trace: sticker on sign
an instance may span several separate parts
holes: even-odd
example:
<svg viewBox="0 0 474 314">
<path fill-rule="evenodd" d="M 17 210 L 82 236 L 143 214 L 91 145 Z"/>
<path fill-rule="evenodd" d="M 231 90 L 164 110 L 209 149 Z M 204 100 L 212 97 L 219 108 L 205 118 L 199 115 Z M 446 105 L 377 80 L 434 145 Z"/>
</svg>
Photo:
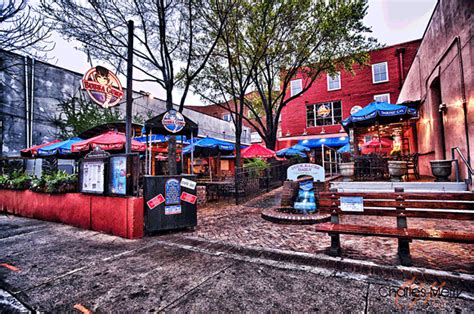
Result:
<svg viewBox="0 0 474 314">
<path fill-rule="evenodd" d="M 197 187 L 196 186 L 197 183 L 193 181 L 189 180 L 185 178 L 182 178 L 181 181 L 180 185 L 183 187 L 188 188 L 192 190 L 193 190 Z"/>
<path fill-rule="evenodd" d="M 363 197 L 340 197 L 340 207 L 341 211 L 362 212 L 364 212 L 363 199 Z"/>
<path fill-rule="evenodd" d="M 153 209 L 165 201 L 164 195 L 160 194 L 155 197 L 151 199 L 147 202 L 147 204 L 151 211 L 152 208 Z"/>
<path fill-rule="evenodd" d="M 183 201 L 193 204 L 195 204 L 196 200 L 197 200 L 197 196 L 190 194 L 186 192 L 182 192 L 180 199 Z"/>
<path fill-rule="evenodd" d="M 181 205 L 174 205 L 172 206 L 165 206 L 165 215 L 181 214 Z"/>
</svg>

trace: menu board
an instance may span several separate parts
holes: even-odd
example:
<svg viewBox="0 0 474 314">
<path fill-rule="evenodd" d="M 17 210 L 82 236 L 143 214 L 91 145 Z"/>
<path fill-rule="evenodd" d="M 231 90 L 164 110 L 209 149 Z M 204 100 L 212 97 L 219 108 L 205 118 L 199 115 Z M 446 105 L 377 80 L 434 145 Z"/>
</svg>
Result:
<svg viewBox="0 0 474 314">
<path fill-rule="evenodd" d="M 127 156 L 115 156 L 110 158 L 110 174 L 109 189 L 110 193 L 122 195 L 126 195 L 127 191 Z"/>
<path fill-rule="evenodd" d="M 104 160 L 91 160 L 89 161 L 83 161 L 82 183 L 81 190 L 82 192 L 91 193 L 95 193 L 100 194 L 104 193 Z"/>
</svg>

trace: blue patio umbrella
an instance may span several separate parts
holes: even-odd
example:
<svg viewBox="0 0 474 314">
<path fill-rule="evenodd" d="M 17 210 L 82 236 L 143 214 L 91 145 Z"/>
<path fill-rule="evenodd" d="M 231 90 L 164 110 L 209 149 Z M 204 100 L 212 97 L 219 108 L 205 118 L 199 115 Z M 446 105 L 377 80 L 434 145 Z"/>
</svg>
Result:
<svg viewBox="0 0 474 314">
<path fill-rule="evenodd" d="M 231 143 L 225 141 L 210 137 L 206 137 L 197 141 L 194 143 L 184 147 L 183 152 L 184 154 L 188 154 L 192 152 L 196 155 L 211 156 L 215 156 L 221 153 L 228 154 L 233 152 L 235 148 L 235 145 Z"/>
<path fill-rule="evenodd" d="M 70 157 L 73 155 L 71 149 L 71 145 L 78 142 L 82 141 L 82 139 L 77 137 L 73 137 L 73 138 L 60 142 L 56 143 L 43 147 L 38 150 L 38 155 L 42 157 L 56 156 L 63 157 Z"/>
<path fill-rule="evenodd" d="M 341 137 L 325 138 L 315 139 L 301 140 L 297 143 L 300 145 L 310 148 L 318 148 L 322 147 L 322 145 L 329 147 L 339 147 L 343 146 L 348 143 L 349 143 L 348 137 L 346 136 L 339 136 Z"/>
<path fill-rule="evenodd" d="M 299 150 L 292 147 L 288 147 L 288 148 L 283 149 L 276 152 L 276 155 L 279 157 L 293 157 L 297 156 L 302 157 L 307 157 L 306 154 Z"/>
<path fill-rule="evenodd" d="M 290 147 L 291 148 L 298 150 L 302 152 L 309 152 L 310 150 L 310 148 L 306 146 L 298 144 L 296 144 Z"/>
<path fill-rule="evenodd" d="M 168 142 L 169 138 L 169 136 L 162 135 L 158 134 L 154 134 L 150 136 L 148 136 L 148 142 L 151 143 L 163 143 Z M 190 144 L 190 139 L 187 139 L 186 136 L 176 136 L 176 142 L 180 144 L 182 140 L 184 144 Z M 140 142 L 145 143 L 146 143 L 146 136 L 141 136 L 139 137 L 135 137 L 134 139 Z"/>
<path fill-rule="evenodd" d="M 348 143 L 346 144 L 337 150 L 338 153 L 341 153 L 350 152 L 350 144 Z"/>
<path fill-rule="evenodd" d="M 384 102 L 379 102 L 375 101 L 343 120 L 341 123 L 344 128 L 363 127 L 371 126 L 378 122 L 378 124 L 388 124 L 411 118 L 416 117 L 418 113 L 417 109 L 409 106 L 395 104 L 391 104 Z"/>
</svg>

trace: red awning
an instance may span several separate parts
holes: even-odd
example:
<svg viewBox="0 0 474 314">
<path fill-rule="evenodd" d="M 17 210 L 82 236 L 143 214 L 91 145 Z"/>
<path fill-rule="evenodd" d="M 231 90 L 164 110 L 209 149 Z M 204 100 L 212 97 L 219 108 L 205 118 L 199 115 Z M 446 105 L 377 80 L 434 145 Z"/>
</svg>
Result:
<svg viewBox="0 0 474 314">
<path fill-rule="evenodd" d="M 103 150 L 120 150 L 124 149 L 126 140 L 125 134 L 113 131 L 109 131 L 102 134 L 80 142 L 75 143 L 71 147 L 72 152 L 78 152 L 91 150 L 97 147 Z M 131 146 L 131 151 L 145 151 L 147 145 L 132 139 Z"/>
<path fill-rule="evenodd" d="M 258 144 L 252 144 L 252 145 L 242 150 L 241 153 L 242 158 L 267 158 L 276 157 L 275 152 L 275 151 L 266 148 Z"/>
<path fill-rule="evenodd" d="M 39 149 L 43 147 L 48 146 L 55 143 L 60 142 L 59 140 L 55 140 L 53 141 L 28 148 L 24 149 L 20 151 L 21 156 L 26 157 L 33 157 L 37 155 Z"/>
</svg>

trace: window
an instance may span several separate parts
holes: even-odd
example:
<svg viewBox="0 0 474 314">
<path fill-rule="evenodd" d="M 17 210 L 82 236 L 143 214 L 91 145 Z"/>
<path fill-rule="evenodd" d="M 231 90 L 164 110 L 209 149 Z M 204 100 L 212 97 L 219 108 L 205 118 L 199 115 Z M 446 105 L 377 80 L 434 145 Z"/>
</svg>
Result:
<svg viewBox="0 0 474 314">
<path fill-rule="evenodd" d="M 302 80 L 300 79 L 296 79 L 298 80 L 293 80 L 290 82 L 291 88 L 290 95 L 293 96 L 301 92 L 302 90 Z"/>
<path fill-rule="evenodd" d="M 327 74 L 327 79 L 328 91 L 341 89 L 340 72 L 339 72 L 333 76 L 329 76 L 331 75 Z"/>
<path fill-rule="evenodd" d="M 232 121 L 232 118 L 230 113 L 226 113 L 228 114 L 224 114 L 222 117 L 222 118 L 224 121 L 228 121 L 228 122 Z"/>
<path fill-rule="evenodd" d="M 373 84 L 378 83 L 385 82 L 389 81 L 388 72 L 388 64 L 387 62 L 383 62 L 381 63 L 373 64 L 372 67 L 372 72 Z"/>
<path fill-rule="evenodd" d="M 328 125 L 332 125 L 340 123 L 342 119 L 342 107 L 340 101 L 334 101 L 332 102 L 320 103 L 308 106 L 306 107 L 307 115 L 307 127 L 322 126 Z"/>
<path fill-rule="evenodd" d="M 384 102 L 390 103 L 390 95 L 391 94 L 388 93 L 384 94 L 374 95 L 374 99 L 375 101 Z"/>
</svg>

